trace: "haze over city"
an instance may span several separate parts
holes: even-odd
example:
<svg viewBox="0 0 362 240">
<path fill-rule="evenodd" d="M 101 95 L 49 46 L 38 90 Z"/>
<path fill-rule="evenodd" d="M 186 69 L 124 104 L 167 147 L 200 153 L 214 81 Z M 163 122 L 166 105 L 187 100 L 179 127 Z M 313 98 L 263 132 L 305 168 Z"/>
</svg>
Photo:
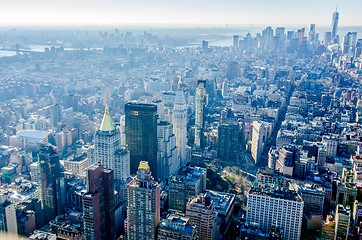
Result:
<svg viewBox="0 0 362 240">
<path fill-rule="evenodd" d="M 315 240 L 323 239 L 347 240 L 362 240 L 362 1 L 308 0 L 256 0 L 192 0 L 62 0 L 0 0 L 0 239 L 65 240 Z"/>
<path fill-rule="evenodd" d="M 189 0 L 177 0 L 173 1 L 161 0 L 150 1 L 144 0 L 123 1 L 119 0 L 79 0 L 75 1 L 69 0 L 58 1 L 38 0 L 27 1 L 19 0 L 6 1 L 2 0 L 0 12 L 0 26 L 13 25 L 94 25 L 127 25 L 131 24 L 136 25 L 168 25 L 173 24 L 182 25 L 205 25 L 236 24 L 247 25 L 251 24 L 262 25 L 274 25 L 278 24 L 289 25 L 300 25 L 305 26 L 312 22 L 322 26 L 330 26 L 330 13 L 336 9 L 336 0 L 305 0 L 301 1 L 279 0 L 261 0 L 257 1 L 241 0 L 199 0 L 195 1 Z M 362 2 L 357 0 L 351 1 L 339 1 L 338 10 L 344 13 L 341 22 L 341 26 L 356 26 L 360 25 L 362 17 L 360 13 Z"/>
</svg>

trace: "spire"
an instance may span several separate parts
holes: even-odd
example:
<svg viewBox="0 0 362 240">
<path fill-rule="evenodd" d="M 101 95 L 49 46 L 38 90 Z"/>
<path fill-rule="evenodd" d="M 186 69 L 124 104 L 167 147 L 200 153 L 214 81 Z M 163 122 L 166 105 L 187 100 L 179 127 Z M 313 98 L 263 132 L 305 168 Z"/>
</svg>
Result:
<svg viewBox="0 0 362 240">
<path fill-rule="evenodd" d="M 111 131 L 115 129 L 111 116 L 109 114 L 108 105 L 106 105 L 104 114 L 102 122 L 100 127 L 100 131 Z"/>
</svg>

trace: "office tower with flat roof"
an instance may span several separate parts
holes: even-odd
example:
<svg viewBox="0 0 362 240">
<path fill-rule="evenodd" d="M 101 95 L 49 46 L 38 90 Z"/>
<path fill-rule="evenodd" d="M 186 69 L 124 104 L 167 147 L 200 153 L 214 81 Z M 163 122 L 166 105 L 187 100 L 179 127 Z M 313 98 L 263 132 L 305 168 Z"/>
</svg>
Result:
<svg viewBox="0 0 362 240">
<path fill-rule="evenodd" d="M 202 150 L 204 146 L 205 137 L 204 136 L 205 113 L 206 101 L 206 80 L 198 80 L 198 84 L 196 89 L 195 100 L 195 132 L 194 145 L 196 149 Z"/>
<path fill-rule="evenodd" d="M 205 168 L 193 167 L 185 167 L 180 169 L 178 173 L 172 176 L 169 180 L 169 208 L 178 211 L 185 212 L 187 203 L 189 199 L 205 191 L 206 189 L 206 178 L 207 172 Z"/>
<path fill-rule="evenodd" d="M 128 240 L 151 240 L 157 238 L 157 227 L 160 221 L 160 186 L 157 181 L 155 181 L 151 175 L 150 167 L 146 161 L 140 161 L 137 174 L 127 185 L 127 219 L 125 220 L 126 236 Z"/>
<path fill-rule="evenodd" d="M 186 207 L 186 217 L 190 218 L 191 223 L 196 225 L 197 234 L 199 238 L 205 240 L 212 240 L 216 239 L 217 225 L 216 221 L 217 215 L 214 204 L 209 194 L 210 193 L 201 193 L 201 194 L 189 200 Z"/>
<path fill-rule="evenodd" d="M 336 41 L 338 33 L 339 14 L 339 11 L 338 13 L 336 8 L 336 11 L 333 13 L 332 18 L 332 26 L 331 37 L 333 42 L 336 43 L 337 43 Z"/>
<path fill-rule="evenodd" d="M 316 30 L 315 26 L 316 26 L 315 24 L 311 24 L 310 26 L 309 33 L 309 37 L 308 39 L 310 44 L 315 44 L 316 42 Z"/>
<path fill-rule="evenodd" d="M 191 224 L 190 219 L 187 217 L 177 215 L 173 214 L 169 214 L 166 219 L 162 219 L 158 227 L 158 232 L 157 239 L 160 240 L 198 240 L 197 236 L 196 227 L 195 225 Z"/>
<path fill-rule="evenodd" d="M 5 195 L 1 195 L 0 198 L 0 232 L 5 232 L 9 233 L 18 234 L 18 229 L 17 220 L 16 216 L 15 205 L 9 201 Z"/>
<path fill-rule="evenodd" d="M 157 175 L 157 122 L 158 118 L 157 111 L 157 106 L 153 104 L 138 103 L 130 102 L 125 105 L 125 121 L 126 143 L 127 147 L 130 152 L 130 160 L 131 172 L 132 174 L 136 173 L 140 161 L 146 161 L 150 164 L 152 171 L 153 175 L 156 179 Z"/>
<path fill-rule="evenodd" d="M 44 144 L 42 143 L 38 145 L 38 162 L 40 179 L 39 186 L 39 197 L 43 214 L 43 223 L 45 224 L 54 219 L 56 216 L 64 213 L 65 199 L 65 185 L 64 181 L 63 170 L 60 164 L 58 155 L 55 147 L 49 144 Z"/>
<path fill-rule="evenodd" d="M 178 153 L 180 158 L 181 164 L 181 166 L 185 166 L 186 164 L 189 160 L 187 156 L 187 123 L 188 119 L 187 118 L 187 105 L 186 105 L 184 93 L 180 91 L 179 90 L 176 94 L 173 105 L 172 116 L 173 132 L 175 135 L 176 141 L 176 145 L 178 149 Z"/>
<path fill-rule="evenodd" d="M 120 131 L 114 125 L 111 117 L 109 113 L 108 106 L 106 106 L 104 114 L 100 128 L 96 131 L 94 139 L 94 158 L 92 163 L 97 165 L 102 164 L 106 169 L 110 169 L 114 170 L 114 176 L 115 180 L 124 181 L 130 176 L 130 159 L 129 152 L 121 148 L 120 137 Z"/>
<path fill-rule="evenodd" d="M 239 49 L 239 35 L 234 35 L 233 38 L 233 50 L 236 51 Z"/>
<path fill-rule="evenodd" d="M 84 221 L 83 219 L 84 227 L 84 236 L 86 240 L 109 239 L 109 240 L 116 239 L 115 232 L 115 206 L 114 183 L 114 171 L 109 169 L 104 169 L 102 165 L 97 166 L 93 165 L 87 169 L 87 176 L 86 180 L 87 184 L 87 192 L 83 196 L 83 211 Z"/>
<path fill-rule="evenodd" d="M 235 123 L 229 122 L 231 123 L 227 123 L 219 124 L 218 129 L 218 151 L 217 153 L 219 158 L 220 158 L 227 161 L 236 161 L 238 156 L 239 146 L 239 127 L 237 123 Z"/>
<path fill-rule="evenodd" d="M 248 194 L 247 205 L 246 221 L 248 225 L 251 225 L 267 234 L 273 227 L 280 227 L 283 231 L 283 239 L 288 240 L 300 240 L 301 234 L 304 202 L 297 192 L 284 188 L 278 187 L 274 185 L 263 184 L 259 186 L 258 182 L 254 182 L 254 186 L 250 190 Z"/>
</svg>

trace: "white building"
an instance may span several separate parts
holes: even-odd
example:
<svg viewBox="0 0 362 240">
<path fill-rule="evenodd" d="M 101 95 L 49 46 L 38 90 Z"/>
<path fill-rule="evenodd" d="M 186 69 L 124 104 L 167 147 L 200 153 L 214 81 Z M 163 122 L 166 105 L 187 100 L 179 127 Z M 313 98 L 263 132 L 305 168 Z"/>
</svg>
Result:
<svg viewBox="0 0 362 240">
<path fill-rule="evenodd" d="M 205 87 L 206 81 L 204 80 L 198 80 L 198 85 L 196 89 L 195 100 L 195 137 L 194 144 L 196 148 L 202 148 L 203 146 L 203 140 L 204 136 L 203 135 L 204 127 L 204 123 L 206 100 L 206 91 Z"/>
<path fill-rule="evenodd" d="M 12 146 L 18 147 L 24 149 L 33 151 L 37 151 L 38 145 L 38 143 L 42 142 L 44 143 L 48 143 L 48 139 L 49 133 L 50 132 L 38 130 L 19 130 L 21 131 L 17 131 L 16 136 L 11 136 L 9 140 L 9 145 Z"/>
<path fill-rule="evenodd" d="M 283 240 L 299 240 L 301 236 L 304 203 L 301 197 L 294 191 L 287 189 L 278 188 L 276 185 L 270 185 L 258 186 L 256 181 L 254 188 L 253 186 L 248 194 L 246 220 L 247 224 L 252 225 L 267 234 L 272 227 L 278 227 L 283 229 Z"/>
<path fill-rule="evenodd" d="M 15 205 L 6 199 L 6 196 L 2 195 L 0 197 L 0 230 L 1 232 L 5 232 L 17 234 L 18 233 L 17 224 L 16 214 L 15 209 Z"/>
<path fill-rule="evenodd" d="M 178 149 L 178 153 L 180 157 L 182 167 L 183 166 L 185 166 L 189 159 L 188 160 L 187 153 L 187 107 L 183 93 L 180 90 L 176 95 L 173 108 L 172 115 L 173 131 L 175 135 L 176 141 L 176 145 Z"/>
<path fill-rule="evenodd" d="M 111 118 L 108 111 L 108 107 L 106 105 L 104 116 L 99 130 L 96 131 L 94 140 L 95 142 L 94 151 L 94 155 L 91 163 L 99 163 L 103 164 L 104 168 L 114 170 L 115 180 L 124 180 L 130 176 L 130 165 L 129 152 L 121 149 L 120 138 L 120 133 L 119 129 L 116 129 Z"/>
<path fill-rule="evenodd" d="M 324 135 L 322 138 L 322 143 L 325 144 L 327 153 L 327 157 L 335 157 L 337 155 L 337 151 L 338 139 L 336 137 L 329 135 Z"/>
<path fill-rule="evenodd" d="M 171 124 L 162 120 L 157 127 L 158 148 L 157 155 L 157 164 L 158 168 L 157 173 L 157 179 L 164 180 L 169 179 L 170 176 L 175 173 L 180 166 L 180 159 L 178 154 L 178 150 L 176 146 L 176 141 L 175 136 L 173 133 L 173 128 Z"/>
</svg>

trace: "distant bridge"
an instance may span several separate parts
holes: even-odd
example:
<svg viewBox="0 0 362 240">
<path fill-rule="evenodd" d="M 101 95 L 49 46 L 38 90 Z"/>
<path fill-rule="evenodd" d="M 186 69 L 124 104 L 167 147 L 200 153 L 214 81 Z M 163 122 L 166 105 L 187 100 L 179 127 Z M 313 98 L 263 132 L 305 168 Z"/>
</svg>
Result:
<svg viewBox="0 0 362 240">
<path fill-rule="evenodd" d="M 38 51 L 34 51 L 26 49 L 21 49 L 5 48 L 0 48 L 0 51 L 8 51 L 20 53 L 18 52 L 29 53 L 37 52 Z"/>
</svg>

